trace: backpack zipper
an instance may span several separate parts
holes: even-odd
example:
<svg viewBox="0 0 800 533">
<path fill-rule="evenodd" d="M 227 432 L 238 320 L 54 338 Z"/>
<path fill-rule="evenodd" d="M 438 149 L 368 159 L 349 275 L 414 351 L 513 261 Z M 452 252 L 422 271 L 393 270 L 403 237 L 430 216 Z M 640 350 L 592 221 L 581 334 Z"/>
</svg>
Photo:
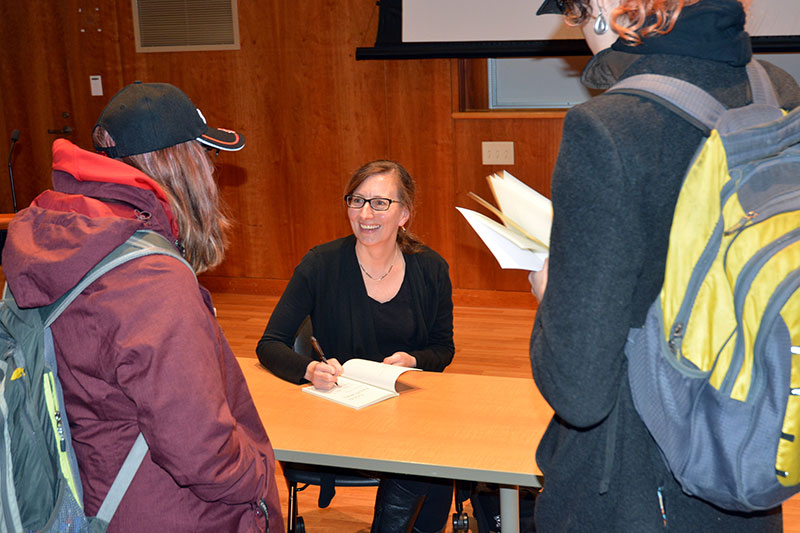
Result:
<svg viewBox="0 0 800 533">
<path fill-rule="evenodd" d="M 667 340 L 669 347 L 679 360 L 683 358 L 681 348 L 685 327 L 689 321 L 696 297 L 702 284 L 716 257 L 720 248 L 725 229 L 723 225 L 724 219 L 722 212 L 724 206 L 732 195 L 737 192 L 739 183 L 732 179 L 724 184 L 720 192 L 720 212 L 718 220 L 704 249 L 698 258 L 687 285 L 683 300 L 670 329 L 670 336 Z"/>
<path fill-rule="evenodd" d="M 794 293 L 800 289 L 800 269 L 796 269 L 788 275 L 786 279 L 779 284 L 766 306 L 756 335 L 756 339 L 754 345 L 754 353 L 757 354 L 766 351 L 765 345 L 768 341 L 768 332 L 777 318 L 784 306 Z M 795 347 L 790 347 L 789 357 L 796 352 Z M 789 395 L 796 395 L 795 390 L 789 386 Z M 757 358 L 756 364 L 762 359 Z M 799 349 L 796 353 L 800 353 Z"/>
<path fill-rule="evenodd" d="M 679 360 L 683 358 L 681 348 L 683 337 L 685 333 L 685 326 L 689 320 L 698 291 L 711 267 L 719 249 L 723 230 L 722 223 L 722 216 L 718 222 L 705 248 L 698 259 L 687 284 L 684 298 L 670 330 L 670 336 L 667 340 L 669 347 Z"/>
<path fill-rule="evenodd" d="M 719 390 L 726 395 L 730 395 L 744 362 L 745 353 L 743 333 L 741 324 L 744 304 L 752 282 L 766 263 L 782 250 L 800 240 L 800 227 L 788 233 L 782 235 L 761 249 L 744 265 L 736 279 L 734 289 L 734 307 L 737 324 L 737 336 L 730 364 Z M 755 382 L 756 376 L 751 377 L 751 383 Z M 765 320 L 762 316 L 762 325 Z"/>
<path fill-rule="evenodd" d="M 725 230 L 724 234 L 729 235 L 737 232 L 749 225 L 761 222 L 773 216 L 800 209 L 800 190 L 786 190 L 771 198 L 767 202 L 759 204 L 758 210 L 750 210 L 735 224 Z M 777 156 L 768 161 L 762 161 L 744 170 L 747 174 L 746 178 L 736 184 L 737 192 L 757 174 L 767 172 L 768 167 L 776 165 L 783 166 L 790 161 L 796 164 L 800 163 L 800 156 L 781 157 Z M 727 195 L 722 203 L 723 207 L 727 201 Z"/>
<path fill-rule="evenodd" d="M 763 357 L 757 355 L 766 352 L 766 344 L 769 340 L 769 333 L 784 306 L 796 291 L 800 290 L 800 268 L 790 273 L 776 289 L 765 308 L 756 336 L 754 347 L 754 380 L 759 379 L 752 385 L 760 390 L 764 387 L 762 378 L 764 371 Z M 788 396 L 798 395 L 798 389 L 791 387 L 791 380 L 788 384 Z M 777 469 L 776 465 L 776 475 L 784 478 L 789 476 L 790 472 Z M 788 354 L 789 358 L 800 352 L 795 346 L 791 346 Z M 784 417 L 789 415 L 784 410 Z M 780 437 L 784 438 L 784 432 Z"/>
<path fill-rule="evenodd" d="M 67 452 L 67 446 L 65 430 L 63 424 L 63 420 L 56 390 L 55 381 L 52 372 L 48 371 L 43 374 L 45 398 L 52 428 L 58 443 L 58 455 L 61 472 L 74 496 L 76 502 L 82 504 L 75 482 L 75 477 L 70 465 L 69 458 Z"/>
</svg>

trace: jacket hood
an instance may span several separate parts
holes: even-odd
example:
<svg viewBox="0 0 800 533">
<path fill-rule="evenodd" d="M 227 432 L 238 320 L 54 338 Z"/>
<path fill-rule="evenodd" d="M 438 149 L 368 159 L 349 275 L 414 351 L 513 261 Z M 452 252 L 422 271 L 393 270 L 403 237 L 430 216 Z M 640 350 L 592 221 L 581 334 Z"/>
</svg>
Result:
<svg viewBox="0 0 800 533">
<path fill-rule="evenodd" d="M 2 266 L 10 289 L 20 307 L 36 307 L 53 303 L 75 285 L 94 265 L 140 228 L 159 232 L 173 242 L 177 239 L 177 225 L 171 215 L 166 195 L 156 182 L 136 168 L 119 161 L 81 149 L 65 139 L 57 139 L 53 145 L 53 190 L 47 190 L 34 199 L 30 206 L 20 211 L 10 223 L 2 258 Z"/>
</svg>

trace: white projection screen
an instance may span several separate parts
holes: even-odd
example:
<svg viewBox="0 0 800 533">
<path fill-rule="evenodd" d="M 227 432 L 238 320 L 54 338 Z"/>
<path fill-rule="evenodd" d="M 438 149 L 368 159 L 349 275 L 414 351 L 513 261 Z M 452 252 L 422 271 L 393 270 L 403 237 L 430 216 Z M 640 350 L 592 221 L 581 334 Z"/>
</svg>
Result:
<svg viewBox="0 0 800 533">
<path fill-rule="evenodd" d="M 436 42 L 501 41 L 533 41 L 571 39 L 581 39 L 580 31 L 566 26 L 558 15 L 535 16 L 541 1 L 530 0 L 402 0 L 402 42 L 407 43 Z M 752 37 L 796 37 L 800 30 L 800 0 L 752 0 L 746 28 Z"/>
</svg>

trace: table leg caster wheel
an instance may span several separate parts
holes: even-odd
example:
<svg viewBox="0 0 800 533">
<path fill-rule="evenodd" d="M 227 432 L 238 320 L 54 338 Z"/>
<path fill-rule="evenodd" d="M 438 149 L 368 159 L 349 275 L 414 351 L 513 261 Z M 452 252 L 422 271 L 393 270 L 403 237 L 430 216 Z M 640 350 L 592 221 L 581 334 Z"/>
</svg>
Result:
<svg viewBox="0 0 800 533">
<path fill-rule="evenodd" d="M 460 513 L 453 513 L 452 518 L 453 529 L 454 533 L 463 532 L 469 532 L 469 520 L 468 515 L 465 511 Z"/>
</svg>

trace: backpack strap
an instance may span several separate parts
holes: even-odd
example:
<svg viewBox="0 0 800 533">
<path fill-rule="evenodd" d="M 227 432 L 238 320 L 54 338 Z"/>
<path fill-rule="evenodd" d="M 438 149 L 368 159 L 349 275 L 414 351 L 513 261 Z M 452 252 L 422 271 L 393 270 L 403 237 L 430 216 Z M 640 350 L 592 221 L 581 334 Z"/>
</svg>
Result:
<svg viewBox="0 0 800 533">
<path fill-rule="evenodd" d="M 148 450 L 148 446 L 141 431 L 109 490 L 97 513 L 96 518 L 103 520 L 106 524 L 110 522 L 131 482 L 143 460 Z"/>
<path fill-rule="evenodd" d="M 194 274 L 194 270 L 171 243 L 163 236 L 155 232 L 147 230 L 138 230 L 129 239 L 115 249 L 89 271 L 78 283 L 75 287 L 52 304 L 39 308 L 42 316 L 44 327 L 49 327 L 72 302 L 80 294 L 92 283 L 109 271 L 124 263 L 139 257 L 155 254 L 169 255 L 179 260 Z"/>
<path fill-rule="evenodd" d="M 753 58 L 746 66 L 752 94 L 753 103 L 769 105 L 775 107 L 780 107 L 779 100 L 773 85 L 763 65 Z"/>
<path fill-rule="evenodd" d="M 107 272 L 131 260 L 148 255 L 159 254 L 172 256 L 183 263 L 194 274 L 194 270 L 168 239 L 155 232 L 147 230 L 139 230 L 92 268 L 80 281 L 77 285 L 51 305 L 39 308 L 45 331 L 49 333 L 49 327 L 83 290 Z M 149 449 L 142 433 L 140 432 L 110 488 L 96 516 L 97 519 L 103 520 L 106 524 L 110 522 Z M 52 342 L 52 335 L 45 334 L 45 342 Z"/>
<path fill-rule="evenodd" d="M 619 81 L 608 91 L 639 95 L 658 102 L 680 115 L 700 129 L 708 133 L 714 128 L 722 115 L 728 109 L 709 93 L 693 84 L 673 77 L 654 74 L 640 74 Z M 751 60 L 746 67 L 754 104 L 762 104 L 774 107 L 779 107 L 778 99 L 771 81 L 763 66 L 757 60 Z"/>
<path fill-rule="evenodd" d="M 708 135 L 726 109 L 718 100 L 705 91 L 691 83 L 672 77 L 654 74 L 640 74 L 622 80 L 613 86 L 609 91 L 637 95 L 657 102 L 674 112 Z"/>
</svg>

